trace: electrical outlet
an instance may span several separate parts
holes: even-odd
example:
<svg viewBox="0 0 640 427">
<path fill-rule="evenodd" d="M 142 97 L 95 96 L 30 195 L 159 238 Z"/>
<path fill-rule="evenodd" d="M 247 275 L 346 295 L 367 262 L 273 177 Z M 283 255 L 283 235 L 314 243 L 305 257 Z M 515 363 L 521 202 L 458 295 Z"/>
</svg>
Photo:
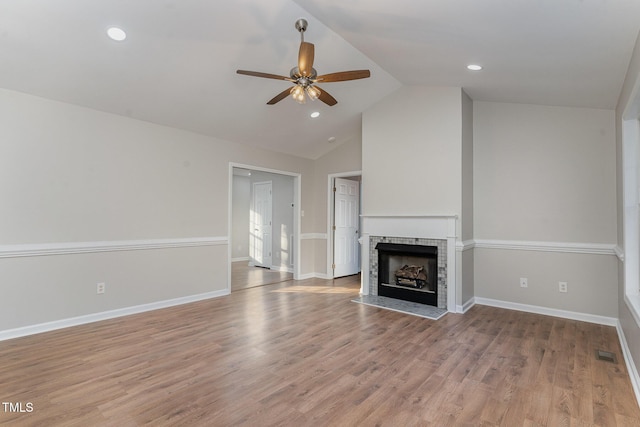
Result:
<svg viewBox="0 0 640 427">
<path fill-rule="evenodd" d="M 104 294 L 106 289 L 106 285 L 103 281 L 102 283 L 97 283 L 97 294 Z"/>
<path fill-rule="evenodd" d="M 559 292 L 563 293 L 567 293 L 568 291 L 568 283 L 566 282 L 559 282 Z"/>
<path fill-rule="evenodd" d="M 526 278 L 520 278 L 520 286 L 525 288 L 528 287 L 528 279 Z"/>
</svg>

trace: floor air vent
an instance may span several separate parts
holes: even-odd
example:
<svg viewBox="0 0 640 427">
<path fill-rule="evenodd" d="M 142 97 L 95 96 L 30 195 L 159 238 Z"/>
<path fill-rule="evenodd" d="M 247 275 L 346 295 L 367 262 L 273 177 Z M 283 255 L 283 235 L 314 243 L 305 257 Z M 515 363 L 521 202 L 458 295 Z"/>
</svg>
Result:
<svg viewBox="0 0 640 427">
<path fill-rule="evenodd" d="M 616 363 L 616 357 L 614 353 L 602 350 L 596 350 L 596 359 L 608 362 L 615 363 Z"/>
</svg>

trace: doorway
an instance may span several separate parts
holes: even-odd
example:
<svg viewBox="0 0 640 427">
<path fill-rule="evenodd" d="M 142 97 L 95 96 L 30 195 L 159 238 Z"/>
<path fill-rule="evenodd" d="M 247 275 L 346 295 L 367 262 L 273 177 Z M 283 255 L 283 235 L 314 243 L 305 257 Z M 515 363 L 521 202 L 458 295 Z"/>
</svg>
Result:
<svg viewBox="0 0 640 427">
<path fill-rule="evenodd" d="M 299 264 L 300 254 L 295 249 L 299 247 L 300 185 L 300 174 L 267 169 L 253 166 L 230 163 L 229 173 L 228 260 L 228 290 L 231 291 L 294 279 L 299 276 Z"/>
<path fill-rule="evenodd" d="M 361 172 L 349 172 L 329 175 L 329 208 L 328 217 L 329 221 L 328 234 L 327 256 L 328 262 L 327 269 L 329 278 L 334 278 L 357 274 L 361 272 L 361 257 L 360 236 L 361 222 L 360 218 L 361 202 Z"/>
</svg>

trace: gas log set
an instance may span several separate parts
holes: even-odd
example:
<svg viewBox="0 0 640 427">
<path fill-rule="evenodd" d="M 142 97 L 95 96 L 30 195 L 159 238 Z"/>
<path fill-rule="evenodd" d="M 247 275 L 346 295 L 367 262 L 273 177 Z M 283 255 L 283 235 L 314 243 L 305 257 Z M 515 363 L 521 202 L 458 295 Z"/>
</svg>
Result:
<svg viewBox="0 0 640 427">
<path fill-rule="evenodd" d="M 412 288 L 420 289 L 424 288 L 427 283 L 427 274 L 426 270 L 424 266 L 410 265 L 404 265 L 403 267 L 395 271 L 394 275 L 396 280 L 396 285 L 400 286 L 404 286 Z"/>
</svg>

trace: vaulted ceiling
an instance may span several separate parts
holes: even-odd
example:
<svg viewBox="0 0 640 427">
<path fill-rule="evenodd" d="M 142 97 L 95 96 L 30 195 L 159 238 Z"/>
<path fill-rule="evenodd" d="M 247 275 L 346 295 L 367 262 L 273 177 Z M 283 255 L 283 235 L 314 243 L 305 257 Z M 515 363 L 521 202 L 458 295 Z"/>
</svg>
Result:
<svg viewBox="0 0 640 427">
<path fill-rule="evenodd" d="M 475 100 L 614 109 L 640 26 L 640 0 L 294 0 L 108 0 L 3 0 L 0 4 L 0 87 L 241 143 L 315 159 L 341 143 L 359 136 L 362 112 L 402 85 L 460 86 Z M 310 22 L 304 40 L 315 44 L 315 67 L 320 74 L 353 69 L 371 69 L 370 79 L 322 85 L 339 101 L 333 108 L 314 100 L 301 106 L 289 98 L 269 107 L 266 102 L 287 87 L 288 82 L 237 75 L 235 70 L 244 69 L 284 75 L 296 64 L 300 37 L 293 24 L 302 16 Z M 106 28 L 116 25 L 126 30 L 127 40 L 117 43 L 106 37 Z M 471 72 L 465 66 L 472 63 L 484 66 L 483 71 Z M 321 116 L 312 120 L 309 113 L 319 111 Z"/>
</svg>

